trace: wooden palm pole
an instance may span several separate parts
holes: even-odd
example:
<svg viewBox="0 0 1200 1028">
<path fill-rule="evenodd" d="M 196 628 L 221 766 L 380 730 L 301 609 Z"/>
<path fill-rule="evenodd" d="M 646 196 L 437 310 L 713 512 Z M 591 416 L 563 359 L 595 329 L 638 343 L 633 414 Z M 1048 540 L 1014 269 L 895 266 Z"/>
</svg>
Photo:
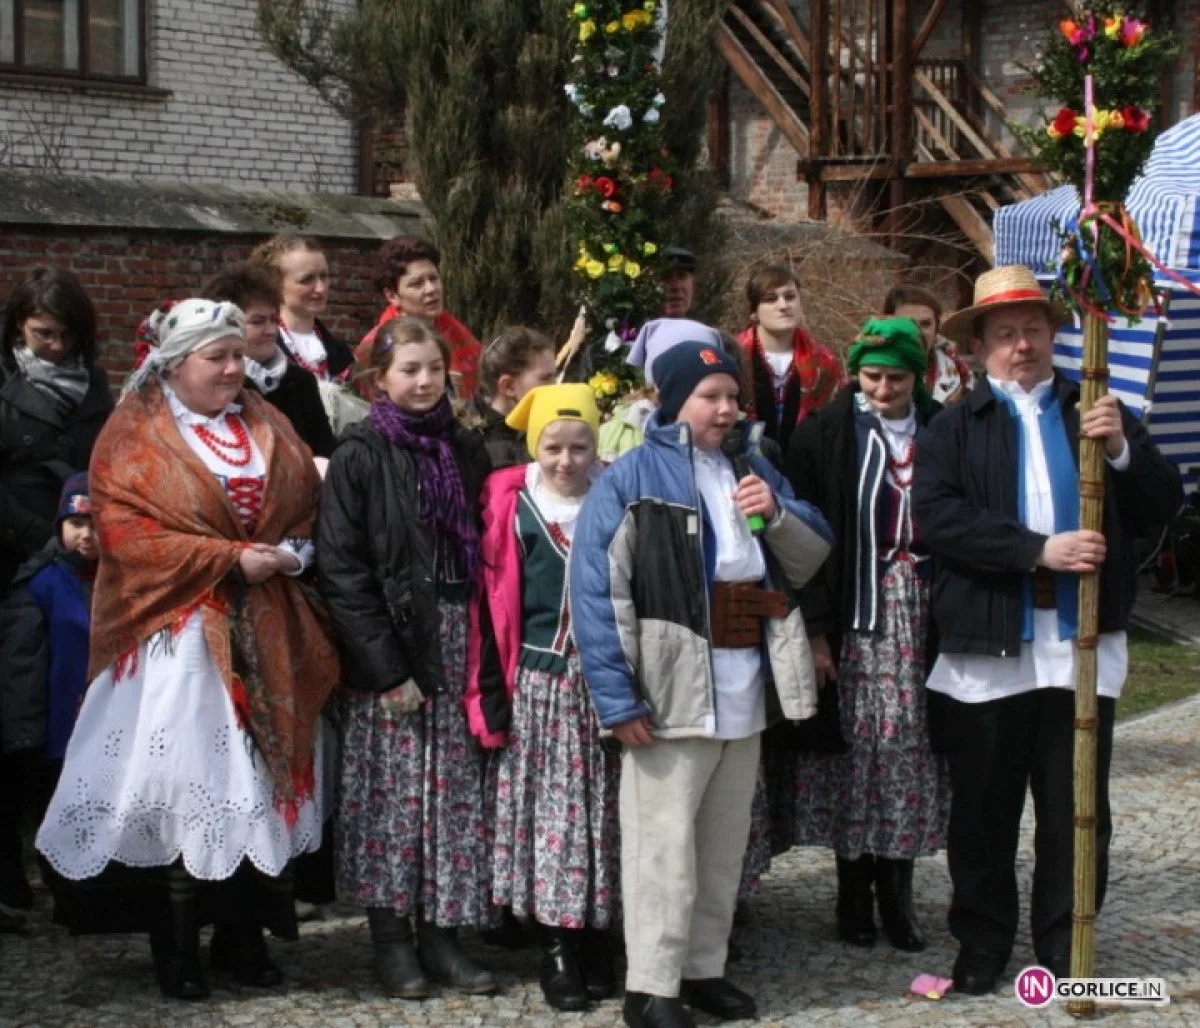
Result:
<svg viewBox="0 0 1200 1028">
<path fill-rule="evenodd" d="M 1099 571 L 1080 575 L 1078 613 L 1073 765 L 1074 805 L 1074 898 L 1070 971 L 1072 979 L 1092 977 L 1094 961 L 1096 866 L 1097 660 L 1099 575 Z M 1080 409 L 1081 419 L 1107 391 L 1108 369 L 1108 323 L 1100 314 L 1085 314 Z M 1080 529 L 1103 531 L 1104 475 L 1104 441 L 1081 437 L 1079 449 L 1080 501 Z M 1066 1010 L 1075 1017 L 1095 1016 L 1094 1000 L 1069 1000 Z"/>
<path fill-rule="evenodd" d="M 1080 576 L 1076 648 L 1076 675 L 1073 764 L 1074 844 L 1072 938 L 1070 968 L 1071 978 L 1091 978 L 1093 973 L 1096 907 L 1096 777 L 1098 721 L 1097 692 L 1097 669 L 1099 569 Z M 1080 420 L 1108 390 L 1108 320 L 1100 313 L 1088 310 L 1085 314 L 1081 377 Z M 1079 451 L 1080 529 L 1103 532 L 1104 476 L 1104 440 L 1080 437 Z M 1085 78 L 1085 102 L 1087 162 L 1083 201 L 1084 211 L 1091 211 L 1094 201 L 1094 151 L 1095 145 L 1093 80 L 1091 74 Z M 1076 1017 L 1093 1017 L 1096 1011 L 1093 999 L 1068 1000 L 1067 1012 Z M 1101 229 L 1097 224 L 1094 248 Z"/>
</svg>

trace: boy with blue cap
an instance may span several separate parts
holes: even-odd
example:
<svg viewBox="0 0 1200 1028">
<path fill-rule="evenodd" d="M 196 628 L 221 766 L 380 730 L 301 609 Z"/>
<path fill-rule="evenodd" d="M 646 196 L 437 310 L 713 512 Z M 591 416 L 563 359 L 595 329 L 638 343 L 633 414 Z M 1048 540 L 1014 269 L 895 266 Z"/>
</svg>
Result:
<svg viewBox="0 0 1200 1028">
<path fill-rule="evenodd" d="M 624 744 L 620 806 L 622 878 L 628 968 L 624 1017 L 629 1028 L 692 1028 L 688 1005 L 728 1020 L 755 1017 L 755 1001 L 724 978 L 727 946 L 749 827 L 761 735 L 770 713 L 799 721 L 816 712 L 816 686 L 804 623 L 792 594 L 813 576 L 829 551 L 831 532 L 819 512 L 799 500 L 758 449 L 761 427 L 738 425 L 738 364 L 713 343 L 683 341 L 658 356 L 652 367 L 661 405 L 648 424 L 644 443 L 617 460 L 592 488 L 581 513 L 569 569 L 575 637 L 593 703 L 602 726 Z"/>
</svg>

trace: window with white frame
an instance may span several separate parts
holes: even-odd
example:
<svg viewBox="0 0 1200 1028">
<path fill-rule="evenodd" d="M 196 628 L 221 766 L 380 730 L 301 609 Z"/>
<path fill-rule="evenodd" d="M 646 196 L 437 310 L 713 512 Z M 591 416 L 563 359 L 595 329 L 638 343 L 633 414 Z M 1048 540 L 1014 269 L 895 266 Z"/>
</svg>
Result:
<svg viewBox="0 0 1200 1028">
<path fill-rule="evenodd" d="M 144 28 L 146 0 L 0 0 L 0 72 L 11 72 L 133 82 L 145 82 Z"/>
</svg>

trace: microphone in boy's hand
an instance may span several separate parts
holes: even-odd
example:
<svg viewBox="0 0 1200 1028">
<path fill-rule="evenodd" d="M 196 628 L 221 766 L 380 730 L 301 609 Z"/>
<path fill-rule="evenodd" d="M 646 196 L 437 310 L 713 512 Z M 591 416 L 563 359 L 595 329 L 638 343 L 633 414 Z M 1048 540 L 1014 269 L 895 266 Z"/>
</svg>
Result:
<svg viewBox="0 0 1200 1028">
<path fill-rule="evenodd" d="M 742 440 L 737 433 L 732 433 L 722 441 L 722 452 L 731 463 L 735 476 L 740 481 L 755 474 L 745 454 Z M 746 515 L 746 523 L 751 532 L 755 534 L 761 533 L 765 528 L 765 521 L 761 514 Z"/>
</svg>

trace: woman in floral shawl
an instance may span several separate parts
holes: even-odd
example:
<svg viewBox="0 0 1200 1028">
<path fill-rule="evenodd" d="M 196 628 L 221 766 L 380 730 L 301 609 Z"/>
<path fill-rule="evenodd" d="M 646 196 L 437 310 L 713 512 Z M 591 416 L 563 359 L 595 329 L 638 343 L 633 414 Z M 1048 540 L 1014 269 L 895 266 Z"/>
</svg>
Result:
<svg viewBox="0 0 1200 1028">
<path fill-rule="evenodd" d="M 37 845 L 55 872 L 56 917 L 75 931 L 149 931 L 161 988 L 170 997 L 197 999 L 209 994 L 198 953 L 197 928 L 213 919 L 212 962 L 247 984 L 266 986 L 281 981 L 261 936 L 264 923 L 278 936 L 296 937 L 290 890 L 281 877 L 292 857 L 319 846 L 321 830 L 317 716 L 339 674 L 337 657 L 299 583 L 312 558 L 311 530 L 321 481 L 306 449 L 282 415 L 251 391 L 244 391 L 244 318 L 233 304 L 190 299 L 175 305 L 159 326 L 159 345 L 133 376 L 95 448 L 89 476 L 102 553 L 94 591 L 90 684 Z"/>
</svg>

